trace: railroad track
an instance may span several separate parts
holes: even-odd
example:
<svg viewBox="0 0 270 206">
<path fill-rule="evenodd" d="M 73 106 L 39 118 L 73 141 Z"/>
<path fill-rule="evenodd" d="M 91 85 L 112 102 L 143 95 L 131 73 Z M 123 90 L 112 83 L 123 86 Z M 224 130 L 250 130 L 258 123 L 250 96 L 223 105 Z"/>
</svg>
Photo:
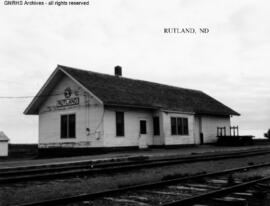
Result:
<svg viewBox="0 0 270 206">
<path fill-rule="evenodd" d="M 31 167 L 20 167 L 12 169 L 0 169 L 0 184 L 9 183 L 13 183 L 17 182 L 47 179 L 60 178 L 76 176 L 80 176 L 96 174 L 101 174 L 115 172 L 124 172 L 132 169 L 151 168 L 169 165 L 197 162 L 215 160 L 219 160 L 224 159 L 245 157 L 250 156 L 261 155 L 270 153 L 270 151 L 266 149 L 258 149 L 260 150 L 241 151 L 226 153 L 206 155 L 197 155 L 189 157 L 181 158 L 167 158 L 151 160 L 131 161 L 124 162 L 102 163 L 94 163 L 91 161 L 83 161 L 80 165 L 79 163 L 68 165 L 57 165 L 51 166 L 49 165 L 35 168 Z"/>
<path fill-rule="evenodd" d="M 212 205 L 247 205 L 248 198 L 256 198 L 256 191 L 248 188 L 258 186 L 261 182 L 264 188 L 268 188 L 270 193 L 270 176 L 251 180 L 245 180 L 233 177 L 233 174 L 238 172 L 252 170 L 265 167 L 270 167 L 270 163 L 266 163 L 245 167 L 236 168 L 212 173 L 202 174 L 181 178 L 167 180 L 146 184 L 128 187 L 96 193 L 86 194 L 64 198 L 26 204 L 20 206 L 54 205 L 77 206 L 85 205 L 98 206 L 161 206 L 177 206 L 182 205 L 186 206 L 191 205 L 195 206 Z M 228 194 L 232 194 L 229 196 L 225 196 Z M 269 182 L 266 185 L 265 182 Z"/>
</svg>

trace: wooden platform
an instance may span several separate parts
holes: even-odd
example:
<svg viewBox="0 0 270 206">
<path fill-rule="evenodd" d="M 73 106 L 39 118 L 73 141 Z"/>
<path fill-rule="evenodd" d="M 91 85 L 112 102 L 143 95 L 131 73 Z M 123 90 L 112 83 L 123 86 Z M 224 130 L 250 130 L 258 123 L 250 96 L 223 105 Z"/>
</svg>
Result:
<svg viewBox="0 0 270 206">
<path fill-rule="evenodd" d="M 254 136 L 250 135 L 244 135 L 228 136 L 222 135 L 224 136 L 217 136 L 218 139 L 217 142 L 218 145 L 235 146 L 248 145 L 253 145 L 254 143 L 254 139 L 253 141 Z"/>
</svg>

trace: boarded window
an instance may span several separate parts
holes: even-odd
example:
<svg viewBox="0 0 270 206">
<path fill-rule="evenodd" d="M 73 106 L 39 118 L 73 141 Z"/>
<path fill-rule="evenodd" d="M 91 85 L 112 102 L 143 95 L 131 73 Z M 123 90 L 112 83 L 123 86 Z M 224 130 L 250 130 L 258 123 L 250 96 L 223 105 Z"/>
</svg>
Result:
<svg viewBox="0 0 270 206">
<path fill-rule="evenodd" d="M 187 118 L 175 117 L 171 117 L 171 134 L 174 135 L 188 135 L 188 120 Z"/>
<path fill-rule="evenodd" d="M 124 112 L 116 112 L 116 136 L 124 136 Z"/>
<path fill-rule="evenodd" d="M 155 117 L 154 116 L 153 121 L 154 135 L 160 135 L 160 128 L 159 117 Z"/>
<path fill-rule="evenodd" d="M 140 120 L 140 134 L 147 134 L 147 131 L 146 120 Z"/>
<path fill-rule="evenodd" d="M 75 138 L 76 134 L 76 118 L 75 114 L 71 114 L 67 115 L 62 115 L 61 118 L 61 138 Z"/>
</svg>

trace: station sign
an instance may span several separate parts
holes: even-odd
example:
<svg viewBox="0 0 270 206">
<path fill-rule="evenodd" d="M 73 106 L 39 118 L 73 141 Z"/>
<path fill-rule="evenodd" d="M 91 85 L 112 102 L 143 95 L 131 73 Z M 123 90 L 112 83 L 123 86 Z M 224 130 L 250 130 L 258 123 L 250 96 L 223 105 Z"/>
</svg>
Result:
<svg viewBox="0 0 270 206">
<path fill-rule="evenodd" d="M 74 97 L 76 98 L 72 98 L 66 99 L 58 100 L 56 106 L 59 107 L 63 107 L 70 106 L 79 105 L 79 97 Z"/>
<path fill-rule="evenodd" d="M 57 100 L 56 105 L 57 108 L 62 107 L 70 106 L 79 105 L 79 97 L 75 97 L 71 98 L 72 92 L 72 91 L 69 87 L 65 89 L 64 93 L 65 99 Z"/>
</svg>

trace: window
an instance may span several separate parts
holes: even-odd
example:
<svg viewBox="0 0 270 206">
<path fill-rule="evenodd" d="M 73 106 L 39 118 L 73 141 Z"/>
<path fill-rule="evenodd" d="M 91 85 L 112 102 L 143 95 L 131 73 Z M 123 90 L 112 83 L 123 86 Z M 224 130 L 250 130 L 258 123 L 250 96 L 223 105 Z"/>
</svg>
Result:
<svg viewBox="0 0 270 206">
<path fill-rule="evenodd" d="M 171 117 L 171 134 L 173 135 L 177 135 L 176 121 L 177 119 L 175 117 Z"/>
<path fill-rule="evenodd" d="M 140 134 L 147 134 L 146 120 L 140 120 Z"/>
<path fill-rule="evenodd" d="M 124 112 L 116 112 L 116 136 L 124 136 Z"/>
<path fill-rule="evenodd" d="M 154 116 L 153 121 L 154 135 L 160 135 L 160 128 L 159 117 L 155 117 Z"/>
<path fill-rule="evenodd" d="M 187 118 L 175 117 L 171 117 L 171 134 L 174 135 L 188 135 L 188 120 Z"/>
<path fill-rule="evenodd" d="M 183 123 L 182 121 L 183 124 L 183 133 L 184 135 L 188 135 L 188 119 L 186 118 L 182 118 Z"/>
<path fill-rule="evenodd" d="M 76 121 L 75 114 L 70 114 L 68 115 L 61 115 L 61 138 L 75 138 L 76 134 Z"/>
</svg>

